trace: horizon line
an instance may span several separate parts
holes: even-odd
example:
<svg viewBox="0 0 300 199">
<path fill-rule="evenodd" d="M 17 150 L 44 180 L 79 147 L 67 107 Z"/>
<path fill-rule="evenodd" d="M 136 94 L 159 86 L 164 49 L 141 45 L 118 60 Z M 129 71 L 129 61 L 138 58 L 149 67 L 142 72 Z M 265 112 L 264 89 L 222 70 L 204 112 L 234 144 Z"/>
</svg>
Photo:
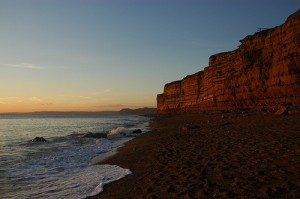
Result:
<svg viewBox="0 0 300 199">
<path fill-rule="evenodd" d="M 157 107 L 143 107 L 139 108 L 134 108 L 136 109 L 128 108 L 123 108 L 119 110 L 113 110 L 97 111 L 76 111 L 78 110 L 70 111 L 31 111 L 25 112 L 27 111 L 23 112 L 0 112 L 0 114 L 27 114 L 44 113 L 96 113 L 113 112 L 120 112 L 121 110 L 128 109 L 132 110 L 143 109 L 157 109 Z"/>
</svg>

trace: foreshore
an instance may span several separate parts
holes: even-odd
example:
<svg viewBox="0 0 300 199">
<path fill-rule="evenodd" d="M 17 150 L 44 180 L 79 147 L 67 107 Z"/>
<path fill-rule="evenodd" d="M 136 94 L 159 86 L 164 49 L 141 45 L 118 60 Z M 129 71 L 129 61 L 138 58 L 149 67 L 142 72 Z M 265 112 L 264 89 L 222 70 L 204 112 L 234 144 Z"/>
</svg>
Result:
<svg viewBox="0 0 300 199">
<path fill-rule="evenodd" d="M 161 116 L 155 118 L 149 123 L 152 131 L 127 142 L 124 147 L 119 148 L 117 154 L 99 163 L 117 165 L 131 170 L 132 174 L 118 181 L 105 185 L 103 192 L 93 198 L 218 198 L 300 198 L 300 115 L 275 115 L 271 113 L 255 112 L 241 112 L 237 113 L 195 113 Z"/>
</svg>

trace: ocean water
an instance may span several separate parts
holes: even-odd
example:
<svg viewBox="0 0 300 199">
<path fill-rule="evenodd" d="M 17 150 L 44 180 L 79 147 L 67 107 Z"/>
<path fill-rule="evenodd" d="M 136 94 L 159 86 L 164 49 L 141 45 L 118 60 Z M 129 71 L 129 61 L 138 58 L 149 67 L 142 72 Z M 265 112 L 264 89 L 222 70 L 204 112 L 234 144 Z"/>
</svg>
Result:
<svg viewBox="0 0 300 199">
<path fill-rule="evenodd" d="M 131 173 L 128 168 L 122 168 L 116 165 L 93 165 L 93 159 L 98 156 L 104 155 L 115 149 L 122 143 L 133 138 L 127 138 L 131 131 L 138 128 L 147 131 L 147 126 L 149 118 L 135 115 L 126 115 L 108 114 L 106 115 L 89 116 L 67 115 L 0 115 L 0 198 L 83 198 L 97 194 L 102 191 L 103 185 L 119 179 Z M 108 138 L 86 138 L 82 135 L 88 132 L 108 132 Z M 37 143 L 30 141 L 36 137 L 44 137 L 48 142 Z"/>
</svg>

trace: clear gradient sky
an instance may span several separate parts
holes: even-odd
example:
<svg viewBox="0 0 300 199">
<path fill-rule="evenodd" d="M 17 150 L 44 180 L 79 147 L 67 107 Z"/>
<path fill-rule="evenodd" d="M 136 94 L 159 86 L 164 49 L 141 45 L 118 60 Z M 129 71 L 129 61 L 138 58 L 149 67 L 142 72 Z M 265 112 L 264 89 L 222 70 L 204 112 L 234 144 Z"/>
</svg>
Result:
<svg viewBox="0 0 300 199">
<path fill-rule="evenodd" d="M 166 0 L 0 0 L 0 112 L 61 111 L 89 111 L 118 110 L 123 108 L 152 107 L 156 107 L 156 95 L 163 91 L 164 84 L 184 77 L 199 71 L 208 65 L 208 59 L 211 54 L 237 49 L 239 41 L 247 35 L 255 33 L 258 27 L 272 27 L 282 24 L 288 16 L 300 8 L 300 0 Z"/>
</svg>

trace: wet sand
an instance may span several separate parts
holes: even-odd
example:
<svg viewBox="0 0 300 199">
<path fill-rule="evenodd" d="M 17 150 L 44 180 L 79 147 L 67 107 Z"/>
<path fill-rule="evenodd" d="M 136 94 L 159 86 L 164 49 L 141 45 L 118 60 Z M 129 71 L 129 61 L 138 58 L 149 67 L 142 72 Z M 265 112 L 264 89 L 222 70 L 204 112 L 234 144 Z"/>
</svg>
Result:
<svg viewBox="0 0 300 199">
<path fill-rule="evenodd" d="M 254 112 L 242 113 L 186 114 L 158 117 L 151 122 L 152 132 L 144 134 L 126 143 L 124 147 L 120 148 L 117 154 L 99 164 L 113 164 L 132 170 L 132 174 L 120 180 L 104 186 L 104 191 L 94 198 L 218 198 L 300 198 L 300 115 L 276 115 L 268 113 Z"/>
</svg>

